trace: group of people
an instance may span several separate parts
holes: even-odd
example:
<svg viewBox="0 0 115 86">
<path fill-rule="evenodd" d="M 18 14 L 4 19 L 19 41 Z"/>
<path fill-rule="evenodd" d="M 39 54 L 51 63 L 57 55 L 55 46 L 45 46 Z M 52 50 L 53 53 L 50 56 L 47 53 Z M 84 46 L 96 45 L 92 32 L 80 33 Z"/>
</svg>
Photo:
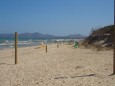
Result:
<svg viewBox="0 0 115 86">
<path fill-rule="evenodd" d="M 79 46 L 79 42 L 77 41 L 74 42 L 74 41 L 69 42 L 72 44 L 74 43 L 74 46 L 72 47 L 78 48 Z M 45 46 L 43 42 L 42 41 L 40 46 L 37 47 L 40 48 L 44 48 L 46 45 Z M 57 45 L 58 47 L 60 43 L 57 43 Z"/>
</svg>

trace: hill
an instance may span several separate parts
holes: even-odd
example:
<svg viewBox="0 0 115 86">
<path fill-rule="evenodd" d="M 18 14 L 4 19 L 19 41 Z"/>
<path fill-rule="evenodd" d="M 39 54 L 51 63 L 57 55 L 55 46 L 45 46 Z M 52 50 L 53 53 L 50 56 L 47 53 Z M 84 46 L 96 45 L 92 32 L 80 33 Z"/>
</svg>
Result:
<svg viewBox="0 0 115 86">
<path fill-rule="evenodd" d="M 43 34 L 36 32 L 34 33 L 24 33 L 18 34 L 18 38 L 23 38 L 21 39 L 26 38 L 31 38 L 29 39 L 36 38 L 40 38 L 38 39 L 47 38 L 45 39 L 50 38 L 54 38 L 55 36 L 47 34 Z M 14 38 L 14 36 L 15 38 L 14 33 L 9 33 L 11 34 L 0 34 L 0 38 Z"/>
<path fill-rule="evenodd" d="M 19 39 L 20 38 L 24 38 L 37 39 L 35 38 L 40 39 L 61 39 L 59 38 L 67 39 L 65 38 L 72 39 L 70 38 L 75 39 L 73 38 L 78 39 L 82 39 L 85 37 L 79 34 L 72 35 L 64 36 L 57 36 L 46 34 L 42 34 L 38 32 L 34 32 L 36 33 L 26 33 L 18 34 Z M 0 38 L 14 38 L 14 34 L 12 33 L 10 34 L 0 34 Z"/>
<path fill-rule="evenodd" d="M 112 48 L 113 48 L 113 39 L 114 29 L 114 25 L 109 25 L 111 26 L 107 26 L 97 29 L 93 30 L 92 29 L 91 34 L 80 44 L 88 48 L 93 47 L 97 48 L 99 50 L 105 48 L 109 49 Z"/>
</svg>

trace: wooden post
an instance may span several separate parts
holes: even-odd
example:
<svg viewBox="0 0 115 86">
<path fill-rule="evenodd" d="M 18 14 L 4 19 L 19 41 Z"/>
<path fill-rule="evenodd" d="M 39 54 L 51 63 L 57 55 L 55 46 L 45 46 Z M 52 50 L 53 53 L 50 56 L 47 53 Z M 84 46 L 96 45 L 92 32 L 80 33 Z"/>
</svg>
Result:
<svg viewBox="0 0 115 86">
<path fill-rule="evenodd" d="M 46 46 L 46 54 L 47 52 L 47 44 Z"/>
<path fill-rule="evenodd" d="M 17 50 L 18 44 L 17 46 L 18 38 L 18 34 L 19 33 L 15 32 L 15 64 L 18 64 L 17 57 Z"/>
<path fill-rule="evenodd" d="M 113 62 L 113 74 L 115 74 L 115 23 L 114 25 L 114 49 Z"/>
<path fill-rule="evenodd" d="M 57 48 L 59 48 L 59 43 L 57 43 Z"/>
<path fill-rule="evenodd" d="M 113 62 L 113 74 L 115 74 L 115 0 L 114 1 L 114 35 L 113 33 L 114 37 L 113 35 L 114 39 L 114 49 Z"/>
</svg>

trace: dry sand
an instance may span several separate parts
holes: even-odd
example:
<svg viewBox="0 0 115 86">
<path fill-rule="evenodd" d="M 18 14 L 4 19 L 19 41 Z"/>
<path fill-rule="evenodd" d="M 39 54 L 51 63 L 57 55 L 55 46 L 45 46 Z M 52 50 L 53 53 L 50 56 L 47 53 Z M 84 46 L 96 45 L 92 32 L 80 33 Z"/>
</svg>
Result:
<svg viewBox="0 0 115 86">
<path fill-rule="evenodd" d="M 110 76 L 112 73 L 113 52 L 112 50 L 106 51 L 94 51 L 90 49 L 79 49 L 81 48 L 75 49 L 70 45 L 61 44 L 59 48 L 56 47 L 56 44 L 51 44 L 53 45 L 48 45 L 48 51 L 46 54 L 45 49 L 36 49 L 36 47 L 19 48 L 18 51 L 18 63 L 16 66 L 14 63 L 14 49 L 8 49 L 0 50 L 0 86 L 115 86 L 115 76 Z"/>
</svg>

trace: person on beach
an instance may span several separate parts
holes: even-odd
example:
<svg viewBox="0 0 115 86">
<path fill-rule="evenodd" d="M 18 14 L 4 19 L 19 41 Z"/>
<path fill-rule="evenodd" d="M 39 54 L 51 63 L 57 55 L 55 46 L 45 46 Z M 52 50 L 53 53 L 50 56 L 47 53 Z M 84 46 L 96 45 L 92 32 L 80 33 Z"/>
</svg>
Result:
<svg viewBox="0 0 115 86">
<path fill-rule="evenodd" d="M 77 40 L 74 45 L 75 48 L 78 48 L 79 46 L 79 42 Z"/>
<path fill-rule="evenodd" d="M 42 41 L 40 46 L 37 47 L 40 48 L 44 48 L 45 46 L 43 42 Z"/>
</svg>

